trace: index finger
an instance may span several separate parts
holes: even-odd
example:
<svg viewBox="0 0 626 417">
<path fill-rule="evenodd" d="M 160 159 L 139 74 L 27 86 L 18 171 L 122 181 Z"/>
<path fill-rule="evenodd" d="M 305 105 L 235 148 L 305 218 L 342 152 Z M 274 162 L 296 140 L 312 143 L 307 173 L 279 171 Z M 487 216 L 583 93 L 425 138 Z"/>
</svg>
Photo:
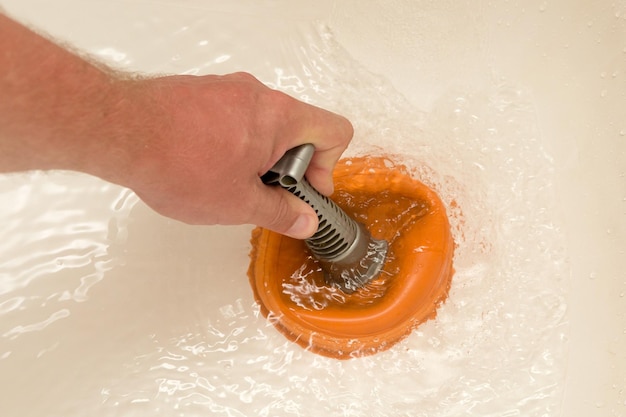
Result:
<svg viewBox="0 0 626 417">
<path fill-rule="evenodd" d="M 347 118 L 326 110 L 306 104 L 312 109 L 308 125 L 303 127 L 303 131 L 295 138 L 294 147 L 304 143 L 312 143 L 315 147 L 315 151 L 306 173 L 306 177 L 314 188 L 324 195 L 332 195 L 333 189 L 332 172 L 337 162 L 349 144 L 354 134 L 353 126 Z"/>
</svg>

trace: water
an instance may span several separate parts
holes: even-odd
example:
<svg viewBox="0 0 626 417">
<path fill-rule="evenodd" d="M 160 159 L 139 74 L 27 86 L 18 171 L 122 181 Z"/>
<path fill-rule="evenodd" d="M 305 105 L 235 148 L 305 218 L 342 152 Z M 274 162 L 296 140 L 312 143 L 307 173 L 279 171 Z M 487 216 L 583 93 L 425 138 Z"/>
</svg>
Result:
<svg viewBox="0 0 626 417">
<path fill-rule="evenodd" d="M 267 83 L 300 98 L 346 115 L 355 123 L 356 135 L 347 155 L 391 154 L 406 164 L 418 178 L 438 191 L 448 208 L 456 245 L 453 285 L 435 320 L 429 321 L 391 350 L 358 360 L 340 361 L 314 355 L 285 340 L 259 313 L 246 278 L 249 227 L 190 227 L 155 215 L 126 190 L 76 173 L 34 174 L 0 177 L 2 220 L 0 250 L 0 385 L 5 389 L 0 411 L 3 416 L 145 415 L 300 416 L 455 416 L 463 414 L 486 416 L 559 415 L 567 349 L 567 312 L 565 298 L 569 271 L 553 195 L 553 162 L 542 146 L 531 98 L 513 82 L 493 76 L 492 82 L 477 89 L 452 88 L 429 109 L 415 109 L 382 77 L 367 72 L 342 49 L 326 26 L 296 24 L 293 33 L 286 35 L 248 68 Z M 181 54 L 169 64 L 178 71 L 219 72 L 220 56 L 237 56 L 239 42 L 229 39 L 199 66 L 192 55 Z"/>
</svg>

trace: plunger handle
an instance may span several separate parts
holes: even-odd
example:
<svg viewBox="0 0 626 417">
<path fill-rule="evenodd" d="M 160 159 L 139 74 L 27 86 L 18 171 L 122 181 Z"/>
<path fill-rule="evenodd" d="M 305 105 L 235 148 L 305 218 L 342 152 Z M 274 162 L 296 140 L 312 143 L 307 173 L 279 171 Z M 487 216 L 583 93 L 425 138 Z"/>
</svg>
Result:
<svg viewBox="0 0 626 417">
<path fill-rule="evenodd" d="M 265 174 L 261 178 L 264 183 L 270 185 L 277 184 L 285 188 L 289 187 L 301 181 L 304 177 L 306 171 L 315 151 L 314 144 L 303 144 L 287 151 L 281 159 Z"/>
<path fill-rule="evenodd" d="M 279 185 L 310 205 L 318 216 L 318 229 L 312 237 L 305 240 L 306 245 L 317 259 L 321 262 L 328 283 L 339 287 L 345 292 L 350 293 L 361 287 L 379 274 L 386 256 L 387 241 L 373 239 L 364 226 L 351 218 L 329 198 L 322 195 L 308 182 L 304 176 L 315 150 L 313 144 L 304 144 L 290 150 L 265 174 L 261 178 L 264 183 L 270 185 Z"/>
</svg>

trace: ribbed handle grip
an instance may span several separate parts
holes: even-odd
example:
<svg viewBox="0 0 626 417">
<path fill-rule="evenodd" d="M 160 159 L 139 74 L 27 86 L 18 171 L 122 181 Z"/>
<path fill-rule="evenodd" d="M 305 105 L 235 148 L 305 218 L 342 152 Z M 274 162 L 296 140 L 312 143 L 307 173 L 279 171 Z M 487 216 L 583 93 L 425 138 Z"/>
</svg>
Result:
<svg viewBox="0 0 626 417">
<path fill-rule="evenodd" d="M 305 144 L 288 151 L 269 172 L 261 177 L 264 183 L 271 185 L 279 185 L 305 202 L 314 209 L 318 217 L 318 228 L 315 234 L 304 241 L 312 253 L 321 263 L 326 274 L 326 279 L 329 284 L 338 286 L 347 293 L 353 292 L 377 276 L 383 265 L 387 250 L 387 241 L 373 239 L 364 227 L 351 218 L 329 198 L 321 194 L 303 177 L 314 152 L 313 144 Z"/>
</svg>

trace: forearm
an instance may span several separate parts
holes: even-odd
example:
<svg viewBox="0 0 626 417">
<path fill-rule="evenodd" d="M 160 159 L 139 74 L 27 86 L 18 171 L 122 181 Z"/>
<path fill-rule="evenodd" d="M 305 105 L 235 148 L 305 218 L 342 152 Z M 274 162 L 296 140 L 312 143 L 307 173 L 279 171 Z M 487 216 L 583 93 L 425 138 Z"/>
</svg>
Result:
<svg viewBox="0 0 626 417">
<path fill-rule="evenodd" d="M 131 154 L 128 147 L 129 119 L 128 105 L 127 82 L 101 66 L 97 66 L 73 54 L 0 14 L 0 172 L 21 171 L 35 169 L 66 169 L 87 172 L 97 175 L 107 172 L 110 167 L 102 166 L 110 162 L 102 155 L 114 153 L 117 157 L 116 170 L 123 170 L 130 165 Z"/>
</svg>

